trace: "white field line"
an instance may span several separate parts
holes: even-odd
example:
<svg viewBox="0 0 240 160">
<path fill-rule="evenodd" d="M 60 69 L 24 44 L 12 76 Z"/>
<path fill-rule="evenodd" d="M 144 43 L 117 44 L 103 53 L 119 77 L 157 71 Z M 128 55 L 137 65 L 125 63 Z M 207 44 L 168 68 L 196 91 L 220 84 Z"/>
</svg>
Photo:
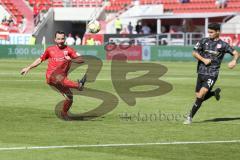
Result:
<svg viewBox="0 0 240 160">
<path fill-rule="evenodd" d="M 92 144 L 86 145 L 88 144 L 78 145 L 71 145 L 53 146 L 32 146 L 14 147 L 6 147 L 0 148 L 0 151 L 5 151 L 22 150 L 31 150 L 48 149 L 55 149 L 72 148 L 83 148 L 108 147 L 119 147 L 136 146 L 145 146 L 162 145 L 181 145 L 198 144 L 216 144 L 233 143 L 240 143 L 240 140 L 227 140 L 225 141 L 193 141 L 167 142 L 148 143 L 135 143 L 117 144 Z"/>
</svg>

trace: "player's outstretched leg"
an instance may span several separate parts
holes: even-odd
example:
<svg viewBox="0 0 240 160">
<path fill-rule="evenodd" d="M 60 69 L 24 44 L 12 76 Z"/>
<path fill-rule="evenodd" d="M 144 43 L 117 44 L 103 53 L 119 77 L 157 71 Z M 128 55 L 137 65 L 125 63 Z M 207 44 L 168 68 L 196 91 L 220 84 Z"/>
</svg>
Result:
<svg viewBox="0 0 240 160">
<path fill-rule="evenodd" d="M 205 101 L 212 97 L 213 95 L 215 97 L 218 102 L 220 99 L 220 95 L 221 89 L 219 88 L 215 89 L 214 91 L 210 91 L 205 95 L 204 100 Z"/>
<path fill-rule="evenodd" d="M 66 76 L 62 82 L 62 86 L 64 86 L 66 88 L 74 88 L 79 90 L 82 91 L 84 87 L 85 81 L 86 83 L 87 78 L 86 73 L 81 80 L 79 80 L 76 82 L 69 80 Z"/>
<path fill-rule="evenodd" d="M 215 91 L 210 91 L 205 95 L 204 100 L 205 101 L 206 101 L 212 97 L 213 96 L 215 96 Z"/>
<path fill-rule="evenodd" d="M 78 80 L 79 88 L 80 92 L 82 89 L 83 91 L 84 85 L 87 79 L 87 75 L 85 74 L 81 80 Z"/>
</svg>

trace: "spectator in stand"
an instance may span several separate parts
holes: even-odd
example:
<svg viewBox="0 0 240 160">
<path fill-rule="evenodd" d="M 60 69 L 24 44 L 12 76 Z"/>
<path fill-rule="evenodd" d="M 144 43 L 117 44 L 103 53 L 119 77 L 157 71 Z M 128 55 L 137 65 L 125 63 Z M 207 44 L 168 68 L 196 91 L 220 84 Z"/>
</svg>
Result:
<svg viewBox="0 0 240 160">
<path fill-rule="evenodd" d="M 1 24 L 5 26 L 8 26 L 10 30 L 11 29 L 15 27 L 15 24 L 13 20 L 13 16 L 11 16 L 7 19 L 8 18 L 4 17 L 4 19 L 3 19 Z"/>
<path fill-rule="evenodd" d="M 227 0 L 216 0 L 215 5 L 216 3 L 217 8 L 225 8 L 227 5 Z"/>
<path fill-rule="evenodd" d="M 75 44 L 75 39 L 73 38 L 71 33 L 69 33 L 67 38 L 66 39 L 66 43 L 65 41 L 66 45 L 69 45 L 70 46 Z"/>
<path fill-rule="evenodd" d="M 120 33 L 122 29 L 122 24 L 121 20 L 117 17 L 117 19 L 115 21 L 114 26 L 115 24 L 115 29 L 117 34 L 121 34 Z"/>
<path fill-rule="evenodd" d="M 150 34 L 151 32 L 151 30 L 149 26 L 145 24 L 144 24 L 142 28 L 143 35 L 144 34 Z"/>
<path fill-rule="evenodd" d="M 36 43 L 36 36 L 34 35 L 32 35 L 29 41 L 29 45 L 35 45 Z"/>
<path fill-rule="evenodd" d="M 5 15 L 1 22 L 4 23 L 7 21 L 7 17 Z"/>
<path fill-rule="evenodd" d="M 88 39 L 86 41 L 86 45 L 95 45 L 95 42 L 93 37 L 88 37 Z"/>
<path fill-rule="evenodd" d="M 5 21 L 6 20 L 2 21 L 2 23 L 0 24 L 7 26 L 9 25 L 7 24 L 9 24 L 7 20 Z"/>
<path fill-rule="evenodd" d="M 127 27 L 128 31 L 129 34 L 133 34 L 133 27 L 131 23 L 130 21 Z"/>
<path fill-rule="evenodd" d="M 78 34 L 75 36 L 76 42 L 75 40 L 75 45 L 81 45 L 81 39 Z"/>
<path fill-rule="evenodd" d="M 141 22 L 138 22 L 135 28 L 135 29 L 137 33 L 138 34 L 142 34 L 142 26 Z"/>
<path fill-rule="evenodd" d="M 8 24 L 14 23 L 13 18 L 11 15 L 8 20 L 7 19 Z"/>
<path fill-rule="evenodd" d="M 14 26 L 14 22 L 13 21 L 9 21 L 8 24 L 9 28 L 12 28 Z"/>
<path fill-rule="evenodd" d="M 9 24 L 9 32 L 11 33 L 15 33 L 19 32 L 19 28 L 18 27 L 16 23 L 15 25 L 13 21 L 12 20 Z"/>
</svg>

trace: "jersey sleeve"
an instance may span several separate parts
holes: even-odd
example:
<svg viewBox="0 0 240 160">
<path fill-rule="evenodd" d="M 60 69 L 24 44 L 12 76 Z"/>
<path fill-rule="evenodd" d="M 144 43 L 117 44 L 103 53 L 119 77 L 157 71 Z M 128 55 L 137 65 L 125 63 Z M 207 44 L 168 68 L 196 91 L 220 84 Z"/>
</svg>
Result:
<svg viewBox="0 0 240 160">
<path fill-rule="evenodd" d="M 228 43 L 226 43 L 224 52 L 227 53 L 231 54 L 232 56 L 233 54 L 233 52 L 235 49 L 231 47 Z"/>
<path fill-rule="evenodd" d="M 203 50 L 204 43 L 204 39 L 203 39 L 198 42 L 196 44 L 193 49 L 193 51 L 195 51 L 199 53 L 201 53 Z"/>
<path fill-rule="evenodd" d="M 49 57 L 49 49 L 46 49 L 44 53 L 40 56 L 40 59 L 43 61 L 47 60 Z"/>
<path fill-rule="evenodd" d="M 69 51 L 69 56 L 73 59 L 78 57 L 81 56 L 80 54 L 73 49 L 71 48 L 69 48 L 70 52 Z"/>
</svg>

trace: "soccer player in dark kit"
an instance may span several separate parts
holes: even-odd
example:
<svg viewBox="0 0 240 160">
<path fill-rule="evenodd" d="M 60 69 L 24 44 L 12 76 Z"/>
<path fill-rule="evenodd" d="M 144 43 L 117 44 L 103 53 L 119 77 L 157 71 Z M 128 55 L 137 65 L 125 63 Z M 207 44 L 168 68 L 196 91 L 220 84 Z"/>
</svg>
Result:
<svg viewBox="0 0 240 160">
<path fill-rule="evenodd" d="M 237 65 L 237 61 L 239 56 L 238 52 L 231 47 L 227 43 L 223 41 L 219 38 L 220 34 L 220 24 L 213 23 L 208 25 L 208 32 L 209 36 L 210 37 L 201 39 L 195 46 L 192 53 L 194 57 L 198 60 L 197 71 L 198 74 L 196 88 L 195 90 L 196 94 L 196 100 L 187 118 L 184 122 L 184 124 L 191 124 L 194 116 L 201 106 L 203 102 L 214 96 L 217 100 L 221 99 L 220 98 L 220 94 L 221 90 L 222 89 L 218 88 L 213 91 L 212 90 L 212 89 L 218 77 L 220 66 L 225 54 L 228 53 L 232 55 L 233 57 L 232 61 L 228 63 L 228 68 L 232 69 Z"/>
<path fill-rule="evenodd" d="M 61 110 L 61 115 L 64 119 L 68 120 L 68 115 L 67 113 L 71 106 L 73 102 L 73 94 L 71 90 L 69 90 L 73 88 L 81 91 L 83 88 L 86 81 L 86 75 L 80 80 L 77 82 L 72 81 L 67 78 L 68 72 L 70 68 L 72 61 L 76 62 L 77 63 L 83 63 L 83 59 L 82 56 L 73 49 L 65 45 L 65 33 L 61 31 L 57 31 L 55 34 L 55 41 L 56 45 L 51 46 L 46 49 L 45 52 L 30 65 L 27 67 L 22 69 L 21 72 L 22 75 L 26 75 L 32 68 L 36 67 L 43 62 L 43 61 L 48 60 L 48 67 L 46 73 L 46 80 L 49 85 L 52 86 L 58 90 L 65 98 L 62 111 Z"/>
</svg>

